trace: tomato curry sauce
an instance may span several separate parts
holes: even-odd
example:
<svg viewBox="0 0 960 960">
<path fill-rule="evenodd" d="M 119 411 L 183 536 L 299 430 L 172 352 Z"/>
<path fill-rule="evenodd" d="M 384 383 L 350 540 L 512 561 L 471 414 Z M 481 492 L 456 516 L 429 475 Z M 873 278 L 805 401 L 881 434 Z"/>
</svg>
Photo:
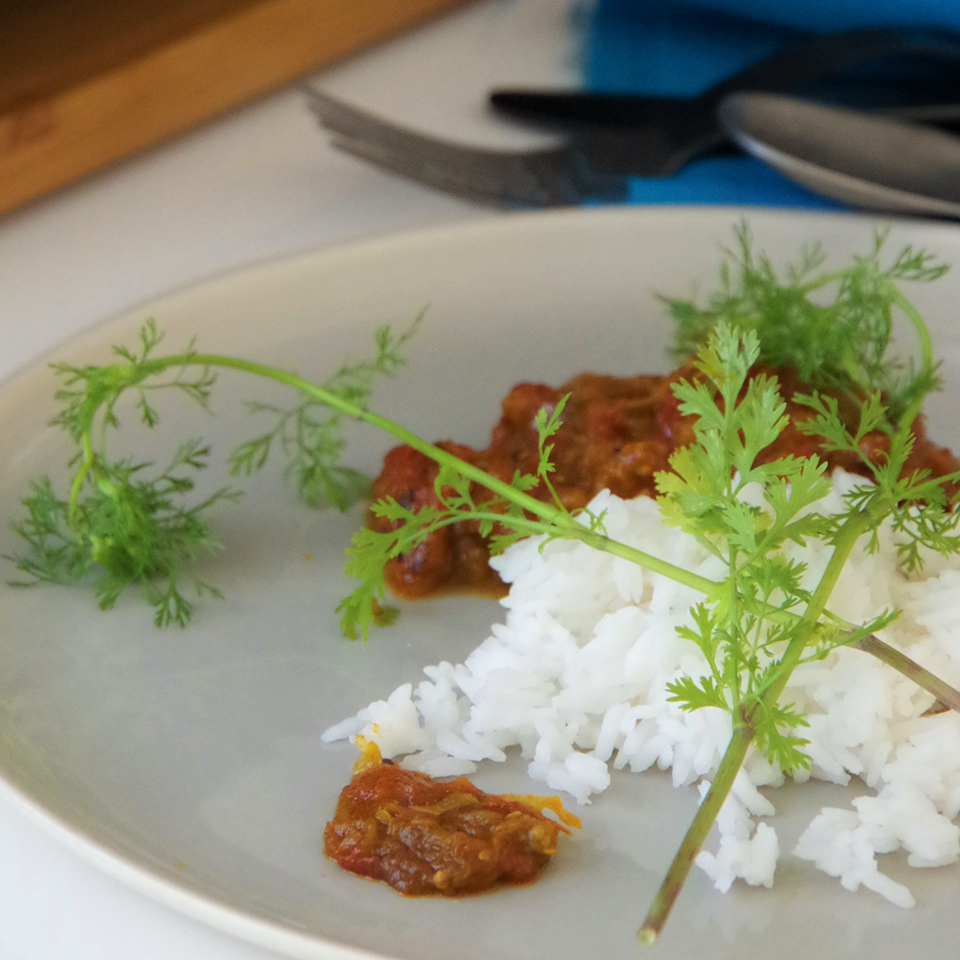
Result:
<svg viewBox="0 0 960 960">
<path fill-rule="evenodd" d="M 557 389 L 539 383 L 520 383 L 503 400 L 501 418 L 493 430 L 490 445 L 482 451 L 450 441 L 437 445 L 508 483 L 516 472 L 535 473 L 539 461 L 538 436 L 533 420 L 540 408 L 550 409 L 569 393 L 560 428 L 551 440 L 554 445 L 551 459 L 556 468 L 550 479 L 564 505 L 571 510 L 584 507 L 603 488 L 622 498 L 656 494 L 655 474 L 668 469 L 671 454 L 694 440 L 693 418 L 682 416 L 670 386 L 679 379 L 695 380 L 697 372 L 688 364 L 668 376 L 614 377 L 582 373 Z M 488 563 L 489 553 L 475 522 L 466 521 L 435 531 L 426 542 L 387 564 L 384 577 L 391 592 L 404 599 L 419 599 L 452 592 L 477 592 L 501 596 L 506 589 Z M 764 463 L 787 455 L 806 456 L 816 453 L 832 469 L 837 467 L 867 476 L 868 467 L 852 453 L 823 452 L 817 441 L 798 430 L 795 424 L 814 415 L 810 409 L 793 401 L 794 394 L 811 392 L 788 368 L 761 370 L 777 377 L 791 423 L 762 454 Z M 438 503 L 433 483 L 439 469 L 433 460 L 407 446 L 399 446 L 388 452 L 373 489 L 374 499 L 392 497 L 410 509 Z M 949 450 L 928 441 L 920 418 L 912 424 L 916 442 L 904 470 L 927 469 L 936 477 L 958 469 L 958 463 Z M 889 437 L 877 431 L 863 437 L 862 448 L 872 460 L 884 456 Z M 852 421 L 859 412 L 844 394 L 836 393 L 842 414 Z M 389 530 L 391 522 L 372 517 L 368 521 L 374 529 Z M 478 484 L 472 484 L 471 493 L 479 502 L 489 496 Z M 530 493 L 545 502 L 550 495 L 542 483 Z"/>
<path fill-rule="evenodd" d="M 351 873 L 385 882 L 402 895 L 460 897 L 503 887 L 533 883 L 556 850 L 558 835 L 580 825 L 577 818 L 563 809 L 557 798 L 498 796 L 484 793 L 462 776 L 444 783 L 381 759 L 375 744 L 365 743 L 352 780 L 341 793 L 333 820 L 325 826 L 324 849 L 326 856 Z M 543 814 L 543 809 L 551 809 L 562 823 Z"/>
</svg>

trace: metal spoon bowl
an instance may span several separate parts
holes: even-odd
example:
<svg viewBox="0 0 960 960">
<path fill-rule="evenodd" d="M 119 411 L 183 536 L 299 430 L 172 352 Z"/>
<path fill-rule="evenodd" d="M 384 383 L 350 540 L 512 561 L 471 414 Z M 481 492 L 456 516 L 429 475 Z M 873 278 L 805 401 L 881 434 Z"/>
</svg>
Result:
<svg viewBox="0 0 960 960">
<path fill-rule="evenodd" d="M 960 137 L 917 124 L 775 94 L 739 93 L 726 97 L 719 107 L 719 119 L 726 132 L 741 148 L 813 192 L 856 206 L 880 211 L 960 219 Z"/>
</svg>

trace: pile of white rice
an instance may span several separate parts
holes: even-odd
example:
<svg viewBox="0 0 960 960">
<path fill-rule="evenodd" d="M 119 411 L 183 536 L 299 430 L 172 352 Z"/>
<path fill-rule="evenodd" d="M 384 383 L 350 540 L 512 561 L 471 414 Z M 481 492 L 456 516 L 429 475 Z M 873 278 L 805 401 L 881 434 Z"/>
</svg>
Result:
<svg viewBox="0 0 960 960">
<path fill-rule="evenodd" d="M 481 760 L 504 761 L 506 749 L 519 746 L 532 778 L 583 803 L 610 785 L 610 769 L 670 769 L 677 788 L 697 783 L 704 795 L 732 732 L 729 714 L 712 707 L 686 713 L 667 700 L 666 684 L 680 676 L 702 676 L 707 668 L 698 647 L 675 634 L 701 596 L 673 581 L 576 542 L 555 541 L 542 548 L 537 538 L 520 542 L 491 562 L 511 588 L 505 600 L 506 618 L 461 664 L 440 663 L 423 669 L 427 679 L 405 685 L 322 734 L 326 742 L 362 734 L 408 768 L 440 776 L 472 773 Z M 913 867 L 941 866 L 958 860 L 960 843 L 960 716 L 955 711 L 923 717 L 934 699 L 903 676 L 861 651 L 844 649 L 796 670 L 782 700 L 807 713 L 812 770 L 793 774 L 843 784 L 859 776 L 876 794 L 854 799 L 849 809 L 824 808 L 802 835 L 792 854 L 814 863 L 853 891 L 862 884 L 904 907 L 915 903 L 908 889 L 880 872 L 875 854 L 905 849 Z M 904 613 L 881 637 L 953 685 L 960 686 L 960 561 L 931 557 L 921 575 L 907 579 L 898 567 L 891 537 L 886 531 L 881 551 L 871 556 L 858 549 L 847 563 L 829 607 L 850 622 L 863 622 L 892 605 Z M 723 891 L 737 878 L 771 886 L 780 847 L 774 827 L 754 819 L 774 815 L 773 803 L 756 788 L 780 786 L 785 777 L 752 749 L 718 820 L 721 838 L 717 853 L 702 852 L 696 862 Z M 704 576 L 719 579 L 724 571 L 692 538 L 662 523 L 656 503 L 646 497 L 626 502 L 603 492 L 590 505 L 594 512 L 604 511 L 608 535 Z M 836 472 L 832 492 L 818 507 L 824 512 L 840 510 L 842 491 L 863 480 Z M 829 551 L 814 543 L 802 551 L 811 585 L 819 579 Z"/>
</svg>

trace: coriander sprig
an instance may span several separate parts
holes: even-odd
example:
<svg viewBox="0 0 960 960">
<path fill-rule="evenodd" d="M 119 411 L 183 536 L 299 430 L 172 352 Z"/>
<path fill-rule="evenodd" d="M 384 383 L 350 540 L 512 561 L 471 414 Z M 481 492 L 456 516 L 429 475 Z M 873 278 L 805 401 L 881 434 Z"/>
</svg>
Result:
<svg viewBox="0 0 960 960">
<path fill-rule="evenodd" d="M 812 603 L 812 595 L 801 587 L 804 565 L 786 560 L 782 552 L 785 544 L 826 536 L 832 523 L 810 508 L 827 494 L 830 485 L 824 477 L 825 464 L 816 458 L 782 458 L 769 463 L 757 463 L 760 453 L 775 441 L 788 422 L 775 380 L 748 375 L 759 354 L 758 337 L 751 331 L 741 334 L 722 324 L 698 356 L 695 366 L 708 380 L 692 384 L 684 380 L 673 387 L 684 414 L 696 417 L 695 442 L 673 454 L 670 471 L 656 476 L 664 520 L 696 538 L 701 545 L 724 562 L 728 576 L 716 602 L 699 608 L 693 626 L 682 633 L 700 647 L 712 672 L 707 678 L 670 684 L 671 698 L 687 711 L 712 704 L 736 714 L 742 709 L 754 716 L 753 735 L 770 760 L 785 770 L 809 766 L 802 749 L 807 741 L 783 730 L 803 725 L 802 719 L 785 708 L 769 704 L 758 710 L 763 693 L 777 680 L 781 668 L 780 651 L 804 626 L 803 616 L 771 622 L 772 610 L 788 612 Z M 744 498 L 751 486 L 762 505 Z"/>
<path fill-rule="evenodd" d="M 693 300 L 670 297 L 662 298 L 676 324 L 674 353 L 682 360 L 699 350 L 718 323 L 727 323 L 740 330 L 753 330 L 760 335 L 762 364 L 793 368 L 803 382 L 820 389 L 835 388 L 860 396 L 877 391 L 883 392 L 887 415 L 893 423 L 907 425 L 919 411 L 923 396 L 941 385 L 926 325 L 899 288 L 902 282 L 931 282 L 948 270 L 929 253 L 906 247 L 885 264 L 883 257 L 888 232 L 877 231 L 871 249 L 843 270 L 824 271 L 825 253 L 818 243 L 805 248 L 797 263 L 779 273 L 768 257 L 756 251 L 748 226 L 742 223 L 736 232 L 736 245 L 720 268 L 720 285 L 703 307 Z M 912 326 L 919 342 L 919 359 L 890 354 L 894 322 L 898 314 Z"/>
<path fill-rule="evenodd" d="M 87 522 L 99 512 L 83 509 L 86 495 L 118 501 L 137 497 L 136 489 L 125 482 L 133 475 L 128 464 L 108 461 L 106 439 L 110 429 L 119 426 L 115 411 L 121 395 L 134 390 L 139 398 L 158 385 L 183 389 L 182 384 L 212 384 L 211 370 L 231 369 L 283 384 L 303 394 L 307 401 L 380 429 L 436 461 L 454 489 L 475 482 L 504 501 L 503 513 L 479 519 L 505 527 L 497 535 L 504 546 L 513 537 L 541 533 L 580 540 L 663 573 L 700 590 L 709 589 L 711 582 L 644 552 L 603 536 L 600 517 L 585 524 L 561 507 L 541 502 L 526 491 L 539 480 L 528 481 L 520 475 L 507 483 L 454 456 L 389 419 L 367 409 L 350 390 L 344 394 L 284 370 L 239 358 L 193 351 L 162 357 L 151 355 L 159 339 L 151 322 L 141 332 L 141 341 L 150 346 L 137 354 L 117 347 L 118 362 L 100 367 L 58 368 L 68 381 L 64 411 L 53 421 L 68 430 L 79 445 L 68 499 L 47 496 L 24 499 L 31 521 L 23 527 L 30 552 L 15 559 L 19 568 L 39 581 L 66 582 L 56 576 L 64 567 L 56 550 L 67 542 L 84 563 L 78 578 L 99 565 L 112 585 L 106 594 L 110 607 L 122 591 L 118 583 L 139 587 L 149 599 L 156 597 L 158 625 L 172 621 L 161 613 L 160 600 L 172 592 L 179 614 L 171 619 L 183 626 L 192 612 L 176 585 L 182 567 L 197 555 L 197 546 L 215 546 L 201 513 L 218 500 L 235 494 L 226 490 L 195 508 L 178 508 L 192 514 L 198 525 L 172 529 L 163 553 L 165 565 L 142 562 L 125 554 L 126 547 L 150 540 L 148 529 L 162 522 L 162 510 L 171 507 L 167 501 L 152 500 L 154 514 L 128 510 L 116 511 L 126 535 L 118 539 L 109 527 L 101 529 Z M 341 606 L 345 634 L 366 638 L 370 627 L 383 622 L 377 599 L 383 596 L 382 559 L 399 548 L 361 532 L 351 551 L 352 571 L 365 580 Z M 396 542 L 410 547 L 432 529 L 425 514 Z M 457 514 L 436 519 L 442 525 L 459 521 L 478 507 L 464 499 Z M 556 418 L 538 421 L 544 429 L 542 445 L 560 423 Z M 118 550 L 108 570 L 103 563 L 105 542 Z M 150 406 L 141 419 L 149 428 L 158 421 L 156 413 Z M 549 449 L 542 447 L 540 473 L 549 473 Z M 187 390 L 192 399 L 205 401 L 209 391 Z M 187 493 L 191 487 L 178 480 L 179 488 L 169 493 Z M 196 470 L 203 466 L 200 457 L 186 462 Z M 42 484 L 44 491 L 53 491 L 48 480 Z M 158 594 L 157 579 L 167 583 Z M 174 379 L 154 381 L 173 372 Z M 69 569 L 81 569 L 78 560 Z M 211 592 L 202 582 L 198 588 Z"/>
<path fill-rule="evenodd" d="M 27 545 L 27 551 L 14 559 L 18 569 L 34 582 L 71 583 L 99 570 L 94 589 L 101 609 L 111 608 L 127 587 L 137 587 L 155 610 L 156 625 L 186 625 L 194 608 L 179 586 L 185 571 L 203 554 L 220 548 L 206 518 L 215 504 L 238 497 L 238 491 L 224 487 L 197 504 L 188 503 L 195 485 L 194 474 L 206 468 L 211 448 L 199 440 L 181 444 L 167 467 L 152 476 L 153 464 L 111 459 L 108 440 L 120 425 L 117 409 L 121 398 L 131 393 L 141 423 L 150 430 L 161 421 L 151 397 L 159 391 L 176 391 L 207 409 L 219 367 L 257 373 L 293 386 L 309 383 L 294 375 L 234 358 L 199 355 L 191 342 L 185 352 L 172 356 L 156 356 L 163 337 L 152 318 L 141 327 L 137 348 L 114 347 L 115 363 L 99 366 L 53 365 L 63 384 L 56 394 L 63 407 L 52 422 L 65 430 L 76 443 L 73 479 L 66 499 L 56 495 L 50 478 L 39 479 L 23 502 L 27 517 L 14 527 Z M 288 459 L 288 471 L 296 476 L 301 499 L 312 507 L 322 500 L 344 509 L 367 492 L 366 477 L 342 464 L 344 417 L 356 417 L 365 410 L 377 378 L 394 373 L 404 363 L 402 351 L 420 321 L 420 316 L 398 336 L 385 327 L 377 330 L 374 357 L 343 367 L 321 387 L 311 384 L 302 401 L 289 412 L 270 407 L 279 422 L 270 432 L 240 446 L 229 459 L 232 473 L 249 473 L 264 466 L 275 444 L 281 446 Z M 191 577 L 196 595 L 220 596 L 207 582 Z"/>
<path fill-rule="evenodd" d="M 848 449 L 870 465 L 875 483 L 858 485 L 846 496 L 846 510 L 827 517 L 811 509 L 828 492 L 821 461 L 814 457 L 757 463 L 758 454 L 775 439 L 786 423 L 776 382 L 766 377 L 747 378 L 760 350 L 756 333 L 721 324 L 710 336 L 695 365 L 709 382 L 679 383 L 673 388 L 685 414 L 697 417 L 694 443 L 673 455 L 670 472 L 657 476 L 664 518 L 691 535 L 726 564 L 727 578 L 717 601 L 699 605 L 680 634 L 697 645 L 706 658 L 710 674 L 669 684 L 670 698 L 686 711 L 712 706 L 731 712 L 733 735 L 709 789 L 681 845 L 639 935 L 643 942 L 653 942 L 662 928 L 693 861 L 730 790 L 751 743 L 784 772 L 810 766 L 801 732 L 807 721 L 780 698 L 794 669 L 806 659 L 826 657 L 836 647 L 859 641 L 885 626 L 895 613 L 888 611 L 846 633 L 836 629 L 836 617 L 823 622 L 829 600 L 847 558 L 864 535 L 874 544 L 882 521 L 895 516 L 917 550 L 960 553 L 960 541 L 943 533 L 957 525 L 957 515 L 947 511 L 944 485 L 956 484 L 957 475 L 930 480 L 924 474 L 902 475 L 913 443 L 892 439 L 887 456 L 872 464 L 858 442 L 885 413 L 878 393 L 863 400 L 858 431 L 852 432 L 842 423 L 835 400 L 815 394 L 804 401 L 817 412 L 804 428 L 831 449 Z M 782 551 L 789 541 L 802 545 L 814 537 L 832 546 L 832 554 L 814 590 L 801 588 L 802 565 L 788 561 Z"/>
</svg>

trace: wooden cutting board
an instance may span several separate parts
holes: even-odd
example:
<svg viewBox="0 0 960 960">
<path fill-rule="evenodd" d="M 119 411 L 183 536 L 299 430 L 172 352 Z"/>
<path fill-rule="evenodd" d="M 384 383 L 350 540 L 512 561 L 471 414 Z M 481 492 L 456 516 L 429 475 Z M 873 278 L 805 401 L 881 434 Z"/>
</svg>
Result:
<svg viewBox="0 0 960 960">
<path fill-rule="evenodd" d="M 409 26 L 463 0 L 0 0 L 0 213 L 153 144 L 359 48 Z"/>
</svg>

